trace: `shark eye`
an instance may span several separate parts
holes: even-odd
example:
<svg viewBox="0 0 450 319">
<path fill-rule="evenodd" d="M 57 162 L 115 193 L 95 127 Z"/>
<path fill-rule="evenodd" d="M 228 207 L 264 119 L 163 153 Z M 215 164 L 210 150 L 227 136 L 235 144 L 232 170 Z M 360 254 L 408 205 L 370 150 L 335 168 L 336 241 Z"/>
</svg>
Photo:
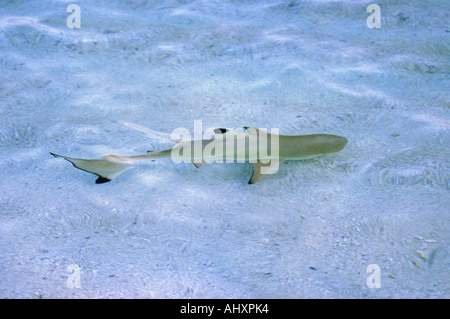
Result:
<svg viewBox="0 0 450 319">
<path fill-rule="evenodd" d="M 214 128 L 214 133 L 219 134 L 223 134 L 229 131 L 227 130 L 229 129 L 221 128 L 216 128 L 215 130 Z"/>
</svg>

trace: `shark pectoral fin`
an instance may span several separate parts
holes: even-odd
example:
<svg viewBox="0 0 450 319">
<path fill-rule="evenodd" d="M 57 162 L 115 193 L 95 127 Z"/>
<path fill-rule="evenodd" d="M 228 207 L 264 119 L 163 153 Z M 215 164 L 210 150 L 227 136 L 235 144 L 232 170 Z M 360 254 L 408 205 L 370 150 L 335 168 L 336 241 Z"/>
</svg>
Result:
<svg viewBox="0 0 450 319">
<path fill-rule="evenodd" d="M 101 159 L 93 159 L 93 160 L 73 158 L 50 153 L 52 155 L 57 158 L 63 158 L 73 164 L 73 166 L 84 171 L 97 175 L 99 177 L 96 181 L 97 184 L 102 183 L 108 182 L 117 177 L 126 171 L 134 167 L 133 162 L 124 158 L 120 160 L 121 157 L 111 156 L 106 156 Z"/>
<path fill-rule="evenodd" d="M 283 162 L 283 160 L 273 160 L 275 159 L 271 160 L 267 163 L 263 163 L 259 161 L 258 162 L 254 164 L 254 169 L 253 174 L 248 183 L 249 184 L 253 184 L 261 180 L 265 177 L 265 175 L 271 174 L 275 174 L 278 170 L 279 164 Z"/>
<path fill-rule="evenodd" d="M 201 168 L 199 167 L 205 163 L 206 162 L 193 162 L 193 164 L 194 164 L 196 168 Z"/>
</svg>

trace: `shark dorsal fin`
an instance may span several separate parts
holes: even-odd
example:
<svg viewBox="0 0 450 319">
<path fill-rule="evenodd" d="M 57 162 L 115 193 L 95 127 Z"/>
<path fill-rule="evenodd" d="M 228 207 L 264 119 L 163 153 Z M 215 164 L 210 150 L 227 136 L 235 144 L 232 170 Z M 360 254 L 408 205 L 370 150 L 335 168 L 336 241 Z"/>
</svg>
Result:
<svg viewBox="0 0 450 319">
<path fill-rule="evenodd" d="M 246 131 L 250 134 L 260 134 L 258 133 L 262 131 L 265 132 L 266 134 L 270 134 L 266 131 L 268 130 L 262 129 L 257 129 L 259 128 L 244 126 L 246 127 L 243 127 L 245 130 Z"/>
<path fill-rule="evenodd" d="M 213 130 L 215 134 L 224 134 L 230 131 L 228 130 L 230 129 L 222 128 L 217 128 Z"/>
<path fill-rule="evenodd" d="M 212 139 L 218 139 L 218 140 L 227 138 L 229 136 L 234 134 L 235 132 L 235 131 L 225 128 L 217 128 L 213 129 L 213 131 L 214 135 L 212 137 Z"/>
</svg>

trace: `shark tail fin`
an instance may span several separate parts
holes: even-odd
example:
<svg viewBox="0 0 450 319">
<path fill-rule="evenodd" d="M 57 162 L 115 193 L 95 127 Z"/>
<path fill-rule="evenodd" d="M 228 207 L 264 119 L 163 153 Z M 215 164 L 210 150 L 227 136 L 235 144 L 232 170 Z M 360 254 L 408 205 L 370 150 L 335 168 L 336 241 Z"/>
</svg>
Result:
<svg viewBox="0 0 450 319">
<path fill-rule="evenodd" d="M 74 167 L 99 176 L 96 181 L 97 184 L 109 182 L 123 173 L 128 170 L 134 167 L 133 162 L 129 158 L 111 155 L 107 155 L 101 159 L 82 159 L 74 158 L 58 155 L 59 154 L 49 153 L 56 158 L 62 158 L 72 163 Z"/>
</svg>

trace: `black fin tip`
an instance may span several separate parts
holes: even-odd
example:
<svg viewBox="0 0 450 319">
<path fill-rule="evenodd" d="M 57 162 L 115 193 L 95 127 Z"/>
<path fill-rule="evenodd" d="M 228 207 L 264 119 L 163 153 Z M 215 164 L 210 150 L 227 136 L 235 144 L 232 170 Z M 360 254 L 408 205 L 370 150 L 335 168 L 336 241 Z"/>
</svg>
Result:
<svg viewBox="0 0 450 319">
<path fill-rule="evenodd" d="M 229 129 L 221 128 L 216 128 L 215 130 L 214 128 L 214 133 L 219 134 L 223 134 L 229 131 L 227 130 Z"/>
<path fill-rule="evenodd" d="M 99 176 L 95 182 L 96 184 L 100 184 L 112 181 L 110 179 Z"/>
</svg>

